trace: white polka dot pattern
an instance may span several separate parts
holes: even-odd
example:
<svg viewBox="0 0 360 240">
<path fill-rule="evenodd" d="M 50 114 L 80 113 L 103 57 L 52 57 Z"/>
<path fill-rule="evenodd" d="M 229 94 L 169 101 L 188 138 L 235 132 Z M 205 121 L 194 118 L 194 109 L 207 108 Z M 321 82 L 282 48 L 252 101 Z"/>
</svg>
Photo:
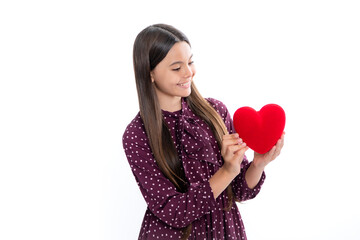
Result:
<svg viewBox="0 0 360 240">
<path fill-rule="evenodd" d="M 148 207 L 140 230 L 139 239 L 179 239 L 181 235 L 181 229 L 191 223 L 192 231 L 189 239 L 246 239 L 244 226 L 236 204 L 227 212 L 223 210 L 227 205 L 228 198 L 225 191 L 215 200 L 208 181 L 215 172 L 222 166 L 223 162 L 215 137 L 207 124 L 192 112 L 183 97 L 182 102 L 182 109 L 176 112 L 162 111 L 164 119 L 168 125 L 173 140 L 183 165 L 186 177 L 189 183 L 189 187 L 186 193 L 179 193 L 172 183 L 166 178 L 157 165 L 149 145 L 148 139 L 139 113 L 127 127 L 123 136 L 123 145 L 129 164 Z M 243 161 L 241 173 L 231 182 L 235 196 L 242 201 L 253 198 L 258 194 L 265 178 L 264 172 L 257 186 L 253 189 L 248 188 L 245 179 L 245 173 L 250 164 L 245 156 Z M 234 132 L 231 116 L 223 103 L 211 98 L 206 99 L 217 111 L 223 119 L 230 133 Z"/>
</svg>

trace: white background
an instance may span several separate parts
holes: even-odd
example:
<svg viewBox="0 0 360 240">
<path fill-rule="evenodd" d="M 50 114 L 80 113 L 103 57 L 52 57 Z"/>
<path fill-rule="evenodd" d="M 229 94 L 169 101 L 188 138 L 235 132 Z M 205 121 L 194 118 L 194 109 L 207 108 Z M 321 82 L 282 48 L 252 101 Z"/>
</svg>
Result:
<svg viewBox="0 0 360 240">
<path fill-rule="evenodd" d="M 126 126 L 139 111 L 132 65 L 132 46 L 137 33 L 149 25 L 156 23 L 171 24 L 185 33 L 190 39 L 197 69 L 196 83 L 203 96 L 219 99 L 226 104 L 231 113 L 241 106 L 250 106 L 258 110 L 265 104 L 276 103 L 283 107 L 287 115 L 285 146 L 279 158 L 266 168 L 267 179 L 259 195 L 254 199 L 238 205 L 244 221 L 249 240 L 338 239 L 360 239 L 359 176 L 359 129 L 360 31 L 360 9 L 358 1 L 322 1 L 318 0 L 286 1 L 127 1 L 0 1 L 0 239 L 103 240 L 136 239 L 146 207 L 122 149 L 122 135 Z M 252 151 L 246 155 L 252 160 Z"/>
</svg>

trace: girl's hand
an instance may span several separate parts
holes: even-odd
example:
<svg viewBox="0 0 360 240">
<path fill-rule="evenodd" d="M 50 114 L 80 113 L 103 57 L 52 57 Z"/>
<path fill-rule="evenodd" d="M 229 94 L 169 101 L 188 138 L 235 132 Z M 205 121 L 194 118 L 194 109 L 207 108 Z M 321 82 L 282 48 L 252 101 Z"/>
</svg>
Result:
<svg viewBox="0 0 360 240">
<path fill-rule="evenodd" d="M 224 164 L 223 166 L 225 170 L 229 173 L 234 174 L 235 176 L 239 174 L 241 169 L 241 163 L 243 160 L 245 152 L 249 149 L 236 132 L 235 134 L 227 134 L 223 136 L 221 154 L 224 160 Z"/>
<path fill-rule="evenodd" d="M 260 154 L 256 152 L 254 152 L 254 159 L 253 161 L 254 167 L 264 169 L 266 165 L 275 159 L 279 155 L 284 144 L 284 137 L 285 133 L 284 131 L 281 137 L 276 144 L 271 150 L 264 154 Z"/>
</svg>

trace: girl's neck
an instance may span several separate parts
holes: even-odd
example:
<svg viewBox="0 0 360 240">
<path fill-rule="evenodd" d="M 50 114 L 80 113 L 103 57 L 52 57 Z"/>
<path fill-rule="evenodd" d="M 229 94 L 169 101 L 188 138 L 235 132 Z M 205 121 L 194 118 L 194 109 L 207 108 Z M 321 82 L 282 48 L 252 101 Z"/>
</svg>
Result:
<svg viewBox="0 0 360 240">
<path fill-rule="evenodd" d="M 170 100 L 171 99 L 162 99 L 164 100 L 159 99 L 159 101 L 161 109 L 169 112 L 173 112 L 178 111 L 182 109 L 181 101 L 181 97 L 174 97 L 174 98 Z"/>
</svg>

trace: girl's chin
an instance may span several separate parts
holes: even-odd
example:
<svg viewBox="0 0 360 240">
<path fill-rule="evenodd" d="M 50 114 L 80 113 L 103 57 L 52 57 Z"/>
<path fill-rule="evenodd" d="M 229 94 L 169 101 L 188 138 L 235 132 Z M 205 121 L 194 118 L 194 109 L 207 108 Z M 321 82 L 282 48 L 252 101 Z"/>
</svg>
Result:
<svg viewBox="0 0 360 240">
<path fill-rule="evenodd" d="M 188 91 L 185 92 L 179 95 L 182 97 L 187 97 L 191 94 L 191 90 L 189 87 Z"/>
</svg>

